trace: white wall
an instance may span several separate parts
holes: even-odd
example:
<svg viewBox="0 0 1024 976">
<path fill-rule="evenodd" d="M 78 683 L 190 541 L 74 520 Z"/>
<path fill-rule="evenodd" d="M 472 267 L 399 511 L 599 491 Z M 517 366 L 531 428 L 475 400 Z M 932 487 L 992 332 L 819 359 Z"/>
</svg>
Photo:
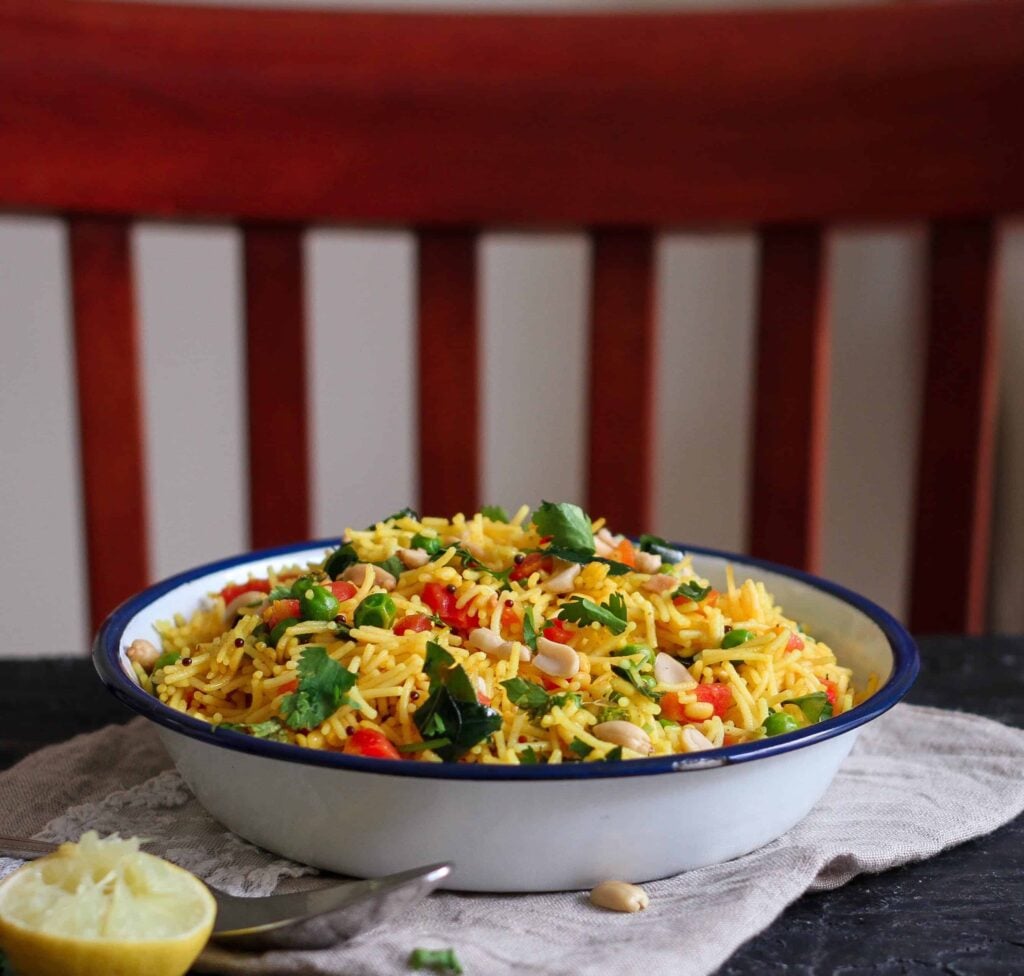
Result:
<svg viewBox="0 0 1024 976">
<path fill-rule="evenodd" d="M 139 225 L 134 240 L 143 341 L 142 364 L 154 578 L 246 547 L 245 452 L 241 355 L 240 241 L 233 228 Z M 0 217 L 0 580 L 7 636 L 0 655 L 85 653 L 88 643 L 63 226 L 56 220 Z M 919 228 L 843 229 L 836 234 L 832 256 L 833 322 L 832 440 L 828 456 L 824 572 L 902 613 L 905 608 L 921 353 L 923 238 Z M 413 399 L 413 238 L 404 232 L 316 230 L 306 238 L 314 476 L 314 534 L 329 536 L 415 498 Z M 756 245 L 751 234 L 669 234 L 658 244 L 659 334 L 655 529 L 669 538 L 741 549 L 746 531 L 746 487 Z M 485 501 L 512 505 L 545 497 L 583 497 L 588 243 L 582 235 L 489 234 L 481 241 Z M 1024 632 L 1024 394 L 1016 378 L 1024 372 L 1024 227 L 1005 235 L 1002 313 L 1005 326 L 992 612 L 994 627 Z M 559 6 L 632 8 L 699 4 L 561 0 Z M 58 582 L 59 598 L 39 610 L 39 581 Z M 427 6 L 418 0 L 393 0 L 376 6 Z M 516 0 L 491 0 L 490 6 L 531 6 Z M 544 422 L 557 409 L 562 420 L 551 428 Z"/>
</svg>

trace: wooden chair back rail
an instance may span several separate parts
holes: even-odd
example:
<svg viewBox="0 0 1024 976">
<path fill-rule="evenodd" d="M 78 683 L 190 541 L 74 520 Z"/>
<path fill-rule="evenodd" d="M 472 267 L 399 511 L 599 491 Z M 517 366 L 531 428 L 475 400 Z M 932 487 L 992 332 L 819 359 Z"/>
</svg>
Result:
<svg viewBox="0 0 1024 976">
<path fill-rule="evenodd" d="M 929 264 L 929 350 L 920 450 L 911 624 L 919 631 L 981 627 L 987 554 L 994 401 L 993 219 L 1023 210 L 1024 1 L 995 0 L 765 12 L 530 16 L 357 13 L 220 9 L 60 0 L 11 0 L 0 13 L 0 209 L 68 213 L 92 621 L 146 580 L 146 522 L 135 324 L 126 222 L 137 216 L 238 221 L 244 233 L 252 538 L 254 546 L 310 534 L 310 489 L 301 230 L 313 222 L 417 227 L 420 504 L 429 511 L 471 510 L 479 503 L 480 434 L 475 240 L 480 229 L 499 226 L 586 227 L 593 236 L 587 504 L 632 532 L 650 526 L 654 337 L 653 238 L 660 228 L 738 224 L 759 227 L 758 350 L 750 495 L 752 552 L 812 569 L 817 568 L 825 439 L 828 335 L 825 235 L 839 221 L 933 220 Z"/>
</svg>

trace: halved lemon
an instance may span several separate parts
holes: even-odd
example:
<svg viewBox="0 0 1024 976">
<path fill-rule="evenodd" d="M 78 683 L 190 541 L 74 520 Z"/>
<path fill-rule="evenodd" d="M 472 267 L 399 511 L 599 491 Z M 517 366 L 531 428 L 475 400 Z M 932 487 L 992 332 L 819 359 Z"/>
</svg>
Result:
<svg viewBox="0 0 1024 976">
<path fill-rule="evenodd" d="M 140 852 L 138 839 L 101 838 L 94 832 L 87 832 L 77 844 L 63 844 L 55 853 L 20 868 L 0 885 L 0 944 L 18 976 L 183 976 L 207 943 L 215 921 L 216 903 L 206 886 L 192 874 L 158 857 Z"/>
</svg>

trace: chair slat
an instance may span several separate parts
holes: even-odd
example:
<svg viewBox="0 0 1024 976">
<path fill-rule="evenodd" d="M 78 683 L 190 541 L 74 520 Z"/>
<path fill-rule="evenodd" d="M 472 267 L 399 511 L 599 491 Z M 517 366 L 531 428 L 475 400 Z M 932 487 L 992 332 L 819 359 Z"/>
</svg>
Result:
<svg viewBox="0 0 1024 976">
<path fill-rule="evenodd" d="M 248 428 L 250 495 L 250 532 L 252 545 L 259 547 L 304 539 L 310 536 L 310 477 L 303 277 L 302 232 L 300 227 L 251 225 L 244 228 L 244 243 Z"/>
<path fill-rule="evenodd" d="M 147 513 L 143 450 L 138 347 L 131 263 L 129 224 L 120 220 L 80 217 L 69 220 L 69 244 L 72 287 L 75 358 L 81 444 L 90 619 L 94 630 L 114 607 L 146 584 L 148 576 Z"/>
<path fill-rule="evenodd" d="M 931 230 L 928 272 L 928 348 L 918 471 L 910 620 L 914 632 L 981 632 L 984 622 L 990 535 L 997 372 L 997 336 L 994 281 L 995 239 L 992 223 L 985 219 L 935 223 Z"/>
<path fill-rule="evenodd" d="M 587 475 L 587 506 L 594 517 L 603 515 L 617 532 L 641 533 L 650 527 L 653 498 L 653 449 L 655 316 L 654 236 L 648 230 L 608 229 L 594 232 L 591 295 L 591 335 L 589 381 L 589 421 Z"/>
<path fill-rule="evenodd" d="M 813 571 L 818 568 L 825 458 L 829 336 L 827 266 L 824 233 L 819 226 L 772 226 L 762 230 L 758 306 L 757 356 L 752 465 L 749 477 L 751 497 L 750 550 L 753 555 Z"/>
<path fill-rule="evenodd" d="M 418 458 L 420 511 L 428 514 L 449 515 L 455 512 L 474 513 L 478 505 L 479 479 L 479 360 L 476 285 L 476 231 L 461 229 L 430 229 L 418 233 Z"/>
</svg>

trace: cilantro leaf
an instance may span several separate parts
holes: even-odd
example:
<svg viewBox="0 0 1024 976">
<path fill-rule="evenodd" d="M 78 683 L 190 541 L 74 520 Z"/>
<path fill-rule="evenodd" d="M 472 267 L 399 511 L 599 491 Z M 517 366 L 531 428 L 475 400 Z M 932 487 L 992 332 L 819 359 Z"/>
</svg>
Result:
<svg viewBox="0 0 1024 976">
<path fill-rule="evenodd" d="M 547 712 L 552 706 L 547 691 L 539 685 L 516 676 L 500 683 L 506 690 L 509 700 L 518 707 L 526 711 L 534 718 L 538 718 Z"/>
<path fill-rule="evenodd" d="M 304 648 L 298 666 L 299 682 L 297 690 L 283 699 L 281 703 L 281 710 L 285 723 L 292 729 L 313 728 L 323 722 L 348 701 L 346 694 L 355 683 L 355 675 L 329 656 L 322 646 L 310 645 Z"/>
<path fill-rule="evenodd" d="M 628 645 L 618 651 L 613 652 L 613 656 L 634 658 L 639 656 L 640 660 L 630 660 L 612 668 L 614 673 L 628 681 L 644 695 L 654 701 L 659 701 L 663 693 L 655 691 L 656 681 L 652 673 L 641 670 L 644 663 L 653 666 L 654 654 L 651 649 L 641 645 Z"/>
<path fill-rule="evenodd" d="M 423 948 L 416 948 L 411 952 L 408 962 L 409 967 L 413 969 L 429 969 L 438 973 L 458 975 L 464 973 L 453 948 L 435 950 Z"/>
<path fill-rule="evenodd" d="M 481 514 L 492 521 L 507 523 L 510 522 L 510 518 L 505 508 L 501 506 L 483 506 L 481 509 Z"/>
<path fill-rule="evenodd" d="M 627 612 L 624 597 L 619 593 L 613 593 L 606 602 L 599 605 L 583 597 L 576 597 L 561 606 L 558 618 L 584 626 L 596 621 L 607 627 L 614 635 L 620 635 L 625 631 L 627 624 Z"/>
<path fill-rule="evenodd" d="M 786 701 L 782 704 L 793 704 L 799 707 L 809 722 L 813 724 L 833 717 L 833 707 L 829 700 L 826 692 L 817 692 Z"/>
<path fill-rule="evenodd" d="M 501 727 L 501 717 L 498 712 L 479 703 L 475 689 L 463 667 L 456 664 L 452 656 L 435 642 L 429 641 L 423 670 L 430 680 L 430 693 L 426 701 L 414 713 L 414 722 L 424 740 L 447 739 L 447 744 L 435 746 L 435 751 L 445 761 L 455 761 L 476 744 L 490 736 Z"/>
<path fill-rule="evenodd" d="M 571 701 L 581 702 L 580 694 L 573 692 L 565 692 L 550 694 L 541 686 L 516 676 L 501 682 L 511 702 L 528 713 L 534 719 L 538 719 L 556 706 L 563 707 Z"/>
<path fill-rule="evenodd" d="M 594 541 L 590 518 L 579 506 L 569 503 L 551 503 L 543 500 L 541 506 L 532 514 L 532 521 L 542 536 L 550 536 L 554 545 L 575 549 L 583 549 L 590 553 L 594 552 Z"/>
<path fill-rule="evenodd" d="M 539 758 L 532 746 L 529 746 L 518 754 L 521 765 L 528 765 L 539 764 Z"/>
<path fill-rule="evenodd" d="M 524 613 L 523 622 L 524 643 L 533 651 L 536 652 L 536 648 L 537 634 L 533 619 L 533 612 L 532 607 L 527 606 Z"/>
<path fill-rule="evenodd" d="M 604 759 L 605 762 L 613 762 L 622 760 L 622 746 L 616 746 L 605 754 Z"/>
<path fill-rule="evenodd" d="M 569 750 L 582 759 L 589 755 L 593 751 L 593 747 L 585 743 L 575 736 L 569 746 Z"/>
<path fill-rule="evenodd" d="M 695 580 L 688 580 L 679 586 L 672 594 L 673 599 L 680 596 L 684 596 L 693 601 L 698 603 L 704 600 L 709 594 L 712 588 L 710 585 L 702 586 Z"/>
</svg>

